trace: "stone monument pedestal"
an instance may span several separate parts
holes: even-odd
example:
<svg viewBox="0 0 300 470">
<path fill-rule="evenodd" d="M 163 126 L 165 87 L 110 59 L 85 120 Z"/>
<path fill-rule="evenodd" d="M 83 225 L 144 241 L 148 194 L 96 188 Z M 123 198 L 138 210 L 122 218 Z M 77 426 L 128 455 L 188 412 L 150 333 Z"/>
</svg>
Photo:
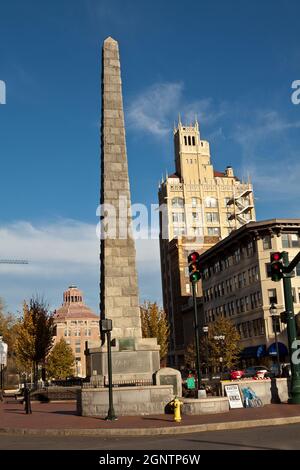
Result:
<svg viewBox="0 0 300 470">
<path fill-rule="evenodd" d="M 117 387 L 113 387 L 114 409 L 117 416 L 151 415 L 152 414 L 163 414 L 167 403 L 174 398 L 172 385 L 163 385 L 159 386 L 154 386 Z M 77 402 L 77 413 L 83 416 L 91 416 L 106 417 L 109 405 L 108 388 L 106 387 L 98 388 L 84 387 L 78 391 Z"/>
<path fill-rule="evenodd" d="M 153 384 L 153 374 L 160 369 L 160 360 L 159 351 L 160 347 L 157 343 L 156 338 L 119 338 L 115 340 L 115 346 L 112 346 L 112 364 L 113 384 L 118 385 L 126 384 L 130 385 L 138 381 L 148 382 L 148 385 Z M 92 344 L 85 350 L 88 374 L 92 381 L 100 386 L 108 383 L 107 350 L 106 344 L 101 347 L 96 347 Z"/>
</svg>

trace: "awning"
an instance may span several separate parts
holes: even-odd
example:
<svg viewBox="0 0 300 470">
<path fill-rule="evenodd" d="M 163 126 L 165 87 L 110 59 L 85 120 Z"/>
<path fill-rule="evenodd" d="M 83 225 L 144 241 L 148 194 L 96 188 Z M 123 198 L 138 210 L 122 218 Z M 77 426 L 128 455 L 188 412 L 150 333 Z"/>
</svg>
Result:
<svg viewBox="0 0 300 470">
<path fill-rule="evenodd" d="M 280 342 L 278 342 L 279 357 L 280 356 L 284 356 L 288 355 L 288 351 L 286 345 Z M 273 356 L 277 356 L 276 343 L 273 343 L 269 346 L 268 351 L 268 355 Z"/>
<path fill-rule="evenodd" d="M 257 358 L 262 357 L 266 355 L 266 346 L 264 345 L 259 345 L 257 346 L 253 346 L 244 348 L 241 352 L 240 354 L 241 358 Z"/>
</svg>

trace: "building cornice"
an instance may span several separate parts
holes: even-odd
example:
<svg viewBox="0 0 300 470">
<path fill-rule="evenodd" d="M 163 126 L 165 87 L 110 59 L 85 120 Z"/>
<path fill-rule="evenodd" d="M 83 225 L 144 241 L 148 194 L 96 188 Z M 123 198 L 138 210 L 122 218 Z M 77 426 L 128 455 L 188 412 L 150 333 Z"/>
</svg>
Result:
<svg viewBox="0 0 300 470">
<path fill-rule="evenodd" d="M 267 235 L 276 236 L 280 236 L 281 232 L 287 233 L 296 231 L 300 234 L 300 219 L 271 219 L 255 222 L 250 222 L 247 224 L 234 231 L 228 236 L 206 251 L 201 256 L 201 262 L 207 262 L 211 257 L 215 257 L 218 252 L 222 252 L 241 240 L 248 237 L 258 239 Z"/>
</svg>

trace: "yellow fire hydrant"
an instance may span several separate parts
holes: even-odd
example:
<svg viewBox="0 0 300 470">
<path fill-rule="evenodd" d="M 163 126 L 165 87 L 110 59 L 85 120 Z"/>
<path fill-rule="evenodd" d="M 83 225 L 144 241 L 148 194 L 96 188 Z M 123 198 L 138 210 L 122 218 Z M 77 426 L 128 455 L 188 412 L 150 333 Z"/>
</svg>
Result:
<svg viewBox="0 0 300 470">
<path fill-rule="evenodd" d="M 182 402 L 177 398 L 179 397 L 175 397 L 174 401 L 173 399 L 174 415 L 174 421 L 177 422 L 181 422 L 181 408 Z"/>
</svg>

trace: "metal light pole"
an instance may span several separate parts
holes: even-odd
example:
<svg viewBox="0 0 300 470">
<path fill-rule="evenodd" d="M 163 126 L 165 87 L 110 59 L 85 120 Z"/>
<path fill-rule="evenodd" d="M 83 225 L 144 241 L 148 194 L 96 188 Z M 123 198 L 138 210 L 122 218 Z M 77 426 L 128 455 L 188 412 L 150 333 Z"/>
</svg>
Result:
<svg viewBox="0 0 300 470">
<path fill-rule="evenodd" d="M 287 323 L 287 331 L 291 368 L 291 403 L 296 404 L 300 404 L 300 364 L 292 362 L 294 353 L 297 355 L 298 344 L 297 341 L 297 335 L 292 294 L 291 277 L 293 277 L 293 270 L 300 260 L 300 254 L 299 252 L 289 265 L 289 257 L 287 252 L 283 252 L 282 255 L 284 266 L 288 268 L 283 278 L 286 317 Z"/>
<path fill-rule="evenodd" d="M 101 332 L 106 333 L 107 337 L 107 353 L 108 365 L 109 399 L 109 408 L 108 413 L 105 419 L 108 420 L 112 421 L 117 420 L 117 415 L 116 417 L 113 405 L 113 394 L 112 373 L 112 369 L 111 346 L 111 338 L 112 324 L 112 320 L 108 319 L 103 319 L 105 320 L 100 320 L 100 326 Z"/>
<path fill-rule="evenodd" d="M 197 310 L 197 306 L 196 287 L 196 283 L 192 281 L 193 304 L 194 302 L 194 319 L 195 339 L 196 355 L 196 359 L 197 381 L 197 390 L 200 390 L 201 375 L 200 366 L 200 361 L 199 340 L 199 328 Z"/>
<path fill-rule="evenodd" d="M 213 340 L 220 341 L 222 342 L 222 346 L 224 346 L 225 335 L 215 335 Z M 223 357 L 219 357 L 219 361 L 221 364 L 221 381 L 223 377 Z M 222 347 L 222 351 L 224 348 L 225 347 Z"/>
<path fill-rule="evenodd" d="M 204 325 L 202 329 L 205 336 L 205 342 L 206 360 L 206 369 L 207 379 L 209 374 L 208 359 L 208 329 L 209 329 L 207 325 Z"/>
<path fill-rule="evenodd" d="M 280 376 L 280 364 L 279 349 L 277 331 L 278 321 L 279 317 L 277 314 L 277 308 L 275 304 L 273 303 L 272 303 L 269 310 L 271 315 L 273 328 L 275 336 L 275 338 L 277 362 L 278 376 Z"/>
</svg>

